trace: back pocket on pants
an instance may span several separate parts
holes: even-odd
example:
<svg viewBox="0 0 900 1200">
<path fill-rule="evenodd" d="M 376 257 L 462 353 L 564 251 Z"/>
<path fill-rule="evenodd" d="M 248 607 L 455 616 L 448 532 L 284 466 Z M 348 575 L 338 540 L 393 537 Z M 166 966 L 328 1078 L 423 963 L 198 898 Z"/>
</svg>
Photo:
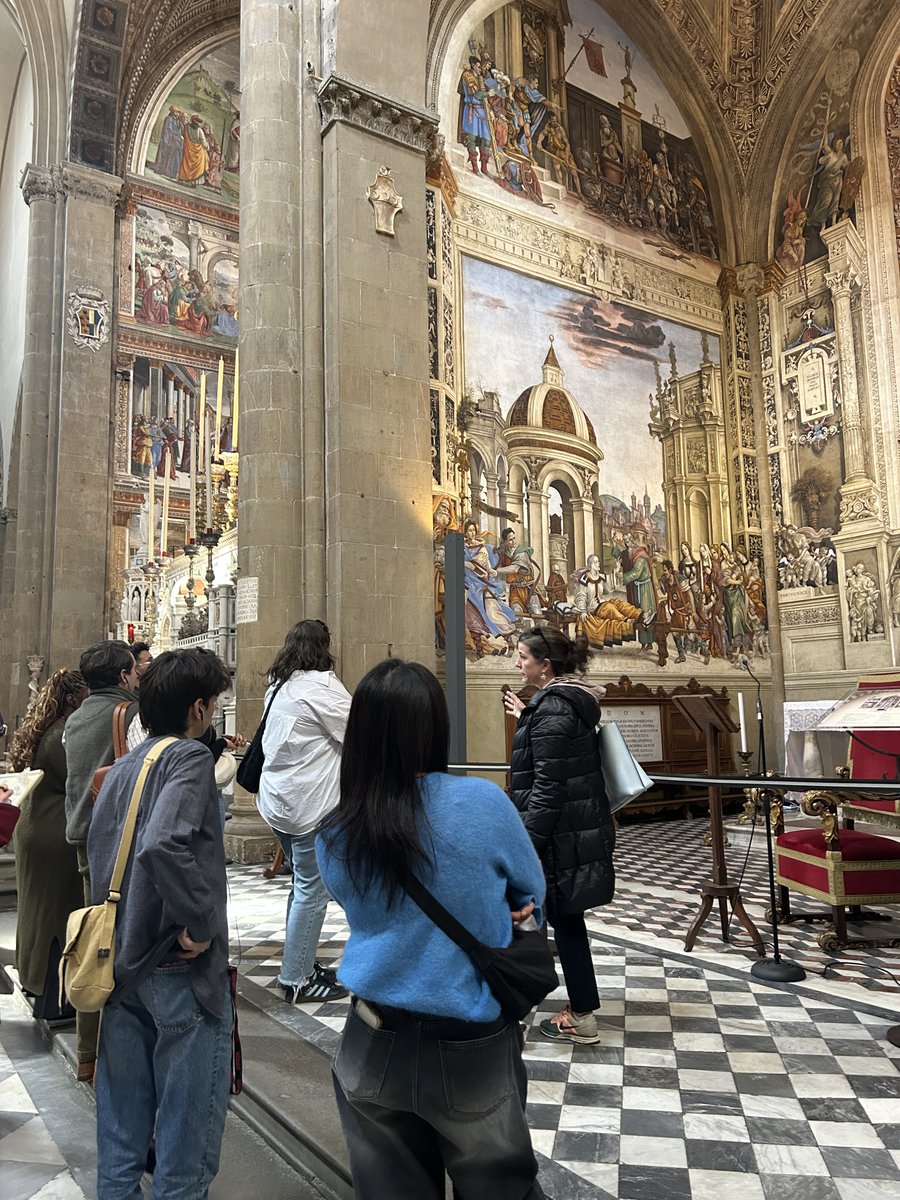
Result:
<svg viewBox="0 0 900 1200">
<path fill-rule="evenodd" d="M 361 1100 L 375 1100 L 379 1098 L 395 1041 L 395 1033 L 389 1030 L 371 1028 L 351 1008 L 334 1063 L 334 1072 L 346 1096 Z"/>
<path fill-rule="evenodd" d="M 514 1091 L 515 1083 L 512 1065 L 512 1044 L 510 1036 L 510 1026 L 506 1026 L 497 1032 L 484 1038 L 467 1041 L 440 1041 L 438 1045 L 447 1104 L 449 1112 L 467 1116 L 484 1116 L 500 1106 Z"/>
</svg>

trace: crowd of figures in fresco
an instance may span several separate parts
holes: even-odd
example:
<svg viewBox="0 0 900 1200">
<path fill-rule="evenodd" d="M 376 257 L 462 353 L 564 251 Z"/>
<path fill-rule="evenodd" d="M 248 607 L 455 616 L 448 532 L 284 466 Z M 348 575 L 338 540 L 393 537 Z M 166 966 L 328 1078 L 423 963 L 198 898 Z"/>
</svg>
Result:
<svg viewBox="0 0 900 1200">
<path fill-rule="evenodd" d="M 186 475 L 190 472 L 193 439 L 195 435 L 195 421 L 188 419 L 181 429 L 174 414 L 156 418 L 139 412 L 133 415 L 131 439 L 131 474 L 147 479 L 152 474 L 164 479 L 168 463 L 170 478 L 174 481 L 179 473 Z M 213 457 L 219 458 L 222 453 L 232 451 L 232 417 L 223 416 L 218 447 L 213 446 Z M 208 427 L 212 428 L 214 409 L 207 404 Z"/>
<path fill-rule="evenodd" d="M 588 210 L 615 223 L 650 232 L 685 249 L 715 257 L 717 245 L 706 184 L 689 144 L 667 136 L 658 110 L 654 124 L 641 123 L 637 141 L 624 139 L 618 109 L 610 105 L 610 114 L 590 109 L 587 122 L 588 133 L 571 140 L 562 103 L 542 92 L 536 71 L 514 79 L 503 72 L 483 49 L 470 54 L 459 81 L 458 141 L 465 147 L 471 172 L 493 177 L 503 190 L 549 208 L 555 206 L 544 197 L 537 167 L 546 167 L 554 181 L 579 198 Z M 631 74 L 631 50 L 624 46 L 626 73 L 622 81 L 625 102 L 633 106 L 637 89 Z"/>
<path fill-rule="evenodd" d="M 768 656 L 768 625 L 763 582 L 758 564 L 727 544 L 700 544 L 696 551 L 683 541 L 676 556 L 648 546 L 633 533 L 614 530 L 604 556 L 589 553 L 584 564 L 571 573 L 563 561 L 551 560 L 549 573 L 544 574 L 532 548 L 520 542 L 510 526 L 497 535 L 483 530 L 470 518 L 462 527 L 464 541 L 466 650 L 471 659 L 513 654 L 520 632 L 544 621 L 586 641 L 597 654 L 633 643 L 635 654 L 664 667 L 673 650 L 675 664 L 694 659 L 707 666 L 714 659 L 738 663 L 742 656 Z M 455 527 L 455 502 L 446 496 L 436 499 L 434 517 L 435 613 L 438 649 L 445 646 L 445 536 Z"/>
<path fill-rule="evenodd" d="M 235 303 L 223 302 L 216 293 L 213 278 L 204 278 L 199 270 L 189 269 L 169 255 L 153 256 L 139 252 L 135 258 L 135 318 L 144 324 L 173 327 L 187 334 L 204 337 L 211 334 L 233 339 L 237 339 L 239 328 Z"/>
<path fill-rule="evenodd" d="M 152 171 L 166 178 L 195 188 L 204 185 L 216 191 L 221 191 L 224 171 L 239 171 L 240 125 L 233 126 L 229 134 L 229 142 L 226 152 L 217 139 L 209 121 L 204 121 L 198 113 L 189 114 L 176 105 L 170 105 L 168 114 L 163 124 L 160 140 L 154 161 L 148 165 Z"/>
</svg>

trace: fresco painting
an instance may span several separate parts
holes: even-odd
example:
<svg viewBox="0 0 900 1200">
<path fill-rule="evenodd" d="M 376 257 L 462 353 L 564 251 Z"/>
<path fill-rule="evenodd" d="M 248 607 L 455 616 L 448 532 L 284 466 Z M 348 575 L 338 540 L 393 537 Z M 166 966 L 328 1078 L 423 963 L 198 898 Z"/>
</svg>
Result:
<svg viewBox="0 0 900 1200">
<path fill-rule="evenodd" d="M 175 187 L 191 191 L 201 198 L 236 207 L 238 202 L 240 161 L 239 58 L 238 44 L 235 40 L 204 56 L 181 77 L 166 96 L 154 123 L 144 165 L 144 174 Z"/>
<path fill-rule="evenodd" d="M 238 247 L 236 234 L 192 220 L 186 216 L 143 205 L 138 208 L 135 227 L 134 298 L 134 317 L 137 322 L 191 338 L 221 338 L 233 344 L 238 334 Z"/>
<path fill-rule="evenodd" d="M 725 464 L 718 339 L 706 333 L 623 304 L 600 300 L 485 262 L 463 257 L 465 401 L 464 421 L 470 464 L 468 491 L 459 501 L 436 495 L 434 514 L 436 637 L 443 647 L 443 544 L 448 528 L 462 531 L 465 545 L 467 653 L 473 669 L 501 669 L 514 651 L 518 632 L 546 620 L 591 643 L 596 670 L 670 669 L 689 674 L 715 661 L 737 667 L 742 655 L 768 659 L 766 606 L 760 568 L 731 543 L 727 494 L 720 486 L 719 464 Z M 677 511 L 667 506 L 676 493 L 678 472 L 693 480 L 691 493 Z M 698 442 L 691 431 L 691 412 L 699 429 L 715 429 L 718 444 Z M 667 424 L 665 414 L 681 404 L 686 421 Z M 672 424 L 689 426 L 687 436 L 670 434 Z M 691 514 L 705 503 L 706 512 L 700 525 Z"/>
<path fill-rule="evenodd" d="M 172 487 L 189 488 L 192 456 L 203 448 L 195 444 L 200 417 L 201 371 L 193 366 L 166 361 L 154 366 L 149 359 L 138 357 L 133 366 L 130 421 L 130 475 L 148 481 L 152 473 L 161 482 L 168 472 Z M 216 458 L 235 449 L 233 430 L 233 375 L 223 372 L 222 411 L 218 443 L 212 445 L 212 456 Z M 206 371 L 205 429 L 214 432 L 216 424 L 217 376 L 214 371 Z"/>
<path fill-rule="evenodd" d="M 488 197 L 497 188 L 516 201 L 575 222 L 585 211 L 610 224 L 634 230 L 661 256 L 690 262 L 690 253 L 716 258 L 718 245 L 707 182 L 688 128 L 655 72 L 606 13 L 590 0 L 571 0 L 557 5 L 510 5 L 492 15 L 473 31 L 460 67 L 456 129 L 448 132 L 452 164 L 466 187 Z"/>
</svg>

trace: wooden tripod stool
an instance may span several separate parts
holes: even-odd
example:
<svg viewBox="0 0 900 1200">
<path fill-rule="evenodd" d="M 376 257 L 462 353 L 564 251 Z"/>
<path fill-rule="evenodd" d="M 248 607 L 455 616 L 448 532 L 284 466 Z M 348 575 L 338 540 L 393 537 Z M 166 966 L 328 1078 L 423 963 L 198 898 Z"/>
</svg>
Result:
<svg viewBox="0 0 900 1200">
<path fill-rule="evenodd" d="M 722 813 L 721 792 L 719 786 L 709 786 L 710 835 L 712 854 L 712 877 L 701 885 L 700 894 L 702 898 L 700 910 L 685 936 L 685 951 L 691 951 L 698 935 L 718 902 L 723 942 L 729 942 L 729 906 L 748 933 L 759 957 L 765 957 L 765 947 L 761 934 L 746 911 L 738 883 L 729 882 L 726 859 Z M 707 770 L 711 776 L 717 775 L 719 768 L 719 737 L 736 732 L 738 728 L 726 713 L 708 697 L 702 696 L 672 696 L 672 702 L 698 734 L 705 737 L 707 753 Z"/>
</svg>

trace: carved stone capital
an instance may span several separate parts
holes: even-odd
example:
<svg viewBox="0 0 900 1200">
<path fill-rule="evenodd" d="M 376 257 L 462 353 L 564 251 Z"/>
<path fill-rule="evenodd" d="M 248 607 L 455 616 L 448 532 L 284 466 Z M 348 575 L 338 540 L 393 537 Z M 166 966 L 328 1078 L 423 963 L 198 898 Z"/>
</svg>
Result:
<svg viewBox="0 0 900 1200">
<path fill-rule="evenodd" d="M 848 266 L 845 270 L 825 272 L 824 279 L 834 298 L 849 298 L 855 290 L 860 286 L 861 280 L 855 269 Z"/>
<path fill-rule="evenodd" d="M 9 522 L 17 520 L 17 510 L 15 507 L 7 506 L 0 509 L 0 524 L 5 524 Z"/>
<path fill-rule="evenodd" d="M 60 168 L 61 190 L 66 197 L 99 203 L 112 207 L 116 205 L 125 183 L 121 178 L 97 170 L 72 163 L 66 163 Z"/>
<path fill-rule="evenodd" d="M 391 98 L 377 95 L 356 82 L 332 74 L 322 84 L 318 92 L 318 101 L 321 115 L 323 136 L 337 122 L 349 124 L 426 154 L 429 158 L 438 156 L 438 120 L 436 114 L 411 107 Z"/>
<path fill-rule="evenodd" d="M 54 203 L 60 194 L 60 185 L 58 169 L 32 164 L 28 164 L 24 169 L 21 176 L 20 185 L 26 204 L 30 206 L 33 201 L 47 200 Z"/>
</svg>

